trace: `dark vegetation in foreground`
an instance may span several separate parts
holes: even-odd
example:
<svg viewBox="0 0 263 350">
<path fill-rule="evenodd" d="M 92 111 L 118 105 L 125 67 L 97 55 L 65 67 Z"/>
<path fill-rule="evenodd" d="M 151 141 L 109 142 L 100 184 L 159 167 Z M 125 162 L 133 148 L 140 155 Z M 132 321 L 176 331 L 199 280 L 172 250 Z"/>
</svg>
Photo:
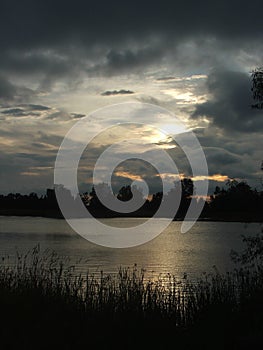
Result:
<svg viewBox="0 0 263 350">
<path fill-rule="evenodd" d="M 244 181 L 229 180 L 223 188 L 216 187 L 214 192 L 205 202 L 203 198 L 195 199 L 195 190 L 193 181 L 189 178 L 184 178 L 178 183 L 165 195 L 161 192 L 154 193 L 151 198 L 146 200 L 144 204 L 137 210 L 129 213 L 121 213 L 111 210 L 102 204 L 97 195 L 95 188 L 93 187 L 91 192 L 86 192 L 81 195 L 81 200 L 93 217 L 99 217 L 101 218 L 126 216 L 135 217 L 151 217 L 155 215 L 161 204 L 166 203 L 164 206 L 165 210 L 158 213 L 158 217 L 168 217 L 177 220 L 183 220 L 192 201 L 196 201 L 200 206 L 200 201 L 204 201 L 204 207 L 199 219 L 203 220 L 226 221 L 262 222 L 263 200 L 263 192 L 252 188 Z M 63 217 L 58 205 L 54 189 L 47 189 L 46 195 L 40 197 L 35 193 L 31 193 L 27 195 L 16 194 L 0 195 L 0 215 L 9 215 L 54 217 L 59 218 Z M 64 202 L 68 203 L 74 216 L 79 218 L 80 212 L 76 203 L 76 199 L 72 196 L 70 191 L 62 186 L 56 186 L 59 193 Z M 133 196 L 131 185 L 123 186 L 115 196 L 118 200 L 125 202 L 129 201 Z M 107 184 L 100 184 L 96 187 L 101 191 L 102 196 L 109 199 L 111 191 Z M 133 191 L 139 198 L 143 199 L 143 195 L 138 188 L 134 188 Z M 174 210 L 176 204 L 176 198 L 180 198 L 180 204 L 175 215 Z M 181 194 L 178 190 L 181 186 Z"/>
<path fill-rule="evenodd" d="M 143 270 L 120 268 L 116 275 L 104 275 L 102 272 L 100 277 L 76 275 L 72 266 L 64 265 L 63 260 L 54 253 L 48 252 L 40 253 L 38 246 L 26 256 L 17 255 L 16 263 L 10 266 L 7 261 L 3 258 L 0 270 L 1 349 L 76 349 L 80 347 L 84 349 L 143 349 L 166 349 L 171 346 L 182 349 L 244 349 L 263 348 L 263 280 L 262 257 L 263 237 L 259 235 L 253 238 L 243 238 L 248 247 L 242 254 L 232 253 L 233 258 L 244 263 L 244 267 L 233 272 L 223 275 L 216 271 L 210 275 L 205 274 L 193 283 L 186 278 L 179 280 L 168 274 L 155 280 L 147 278 Z"/>
</svg>

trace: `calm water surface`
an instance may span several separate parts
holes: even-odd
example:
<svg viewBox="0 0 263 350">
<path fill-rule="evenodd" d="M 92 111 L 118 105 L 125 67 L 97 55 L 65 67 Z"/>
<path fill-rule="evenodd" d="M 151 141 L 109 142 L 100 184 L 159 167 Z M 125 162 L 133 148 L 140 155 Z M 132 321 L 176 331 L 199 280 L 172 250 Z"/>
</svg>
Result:
<svg viewBox="0 0 263 350">
<path fill-rule="evenodd" d="M 25 252 L 40 243 L 41 250 L 48 248 L 63 256 L 69 256 L 72 263 L 78 262 L 77 271 L 85 272 L 88 270 L 96 274 L 102 270 L 107 273 L 116 273 L 119 266 L 132 267 L 135 263 L 139 268 L 143 268 L 155 276 L 168 272 L 181 278 L 185 272 L 191 277 L 197 277 L 205 271 L 212 272 L 214 264 L 220 272 L 230 271 L 234 267 L 229 255 L 231 249 L 242 250 L 241 234 L 252 235 L 260 232 L 261 225 L 256 223 L 245 224 L 241 223 L 207 222 L 197 222 L 189 232 L 184 234 L 180 233 L 181 222 L 172 222 L 168 228 L 156 238 L 149 242 L 138 247 L 117 249 L 107 248 L 90 243 L 73 231 L 64 220 L 44 218 L 20 217 L 2 217 L 0 219 L 0 256 L 9 255 L 10 259 L 14 258 L 16 251 Z M 125 227 L 141 223 L 144 219 L 130 218 L 102 219 L 105 223 L 119 227 Z"/>
</svg>

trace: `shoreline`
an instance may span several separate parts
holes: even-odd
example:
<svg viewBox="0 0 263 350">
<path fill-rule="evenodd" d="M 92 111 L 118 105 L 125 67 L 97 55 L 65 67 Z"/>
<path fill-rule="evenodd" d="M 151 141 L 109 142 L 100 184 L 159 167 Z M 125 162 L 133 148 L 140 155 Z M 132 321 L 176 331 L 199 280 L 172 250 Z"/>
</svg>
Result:
<svg viewBox="0 0 263 350">
<path fill-rule="evenodd" d="M 263 217 L 260 218 L 259 215 L 244 215 L 244 213 L 236 214 L 238 213 L 230 213 L 224 216 L 222 214 L 217 217 L 213 216 L 214 217 L 200 217 L 195 221 L 202 222 L 231 222 L 252 223 L 263 223 Z M 0 210 L 0 216 L 7 217 L 35 217 L 55 219 L 64 219 L 64 217 L 56 212 L 51 210 L 43 212 L 44 211 L 20 210 Z M 149 218 L 152 216 L 144 215 L 125 215 L 127 216 L 122 215 L 102 216 L 98 215 L 93 217 L 98 219 L 129 218 Z M 171 221 L 184 221 L 183 217 L 175 218 Z M 188 221 L 192 221 L 190 218 Z"/>
</svg>

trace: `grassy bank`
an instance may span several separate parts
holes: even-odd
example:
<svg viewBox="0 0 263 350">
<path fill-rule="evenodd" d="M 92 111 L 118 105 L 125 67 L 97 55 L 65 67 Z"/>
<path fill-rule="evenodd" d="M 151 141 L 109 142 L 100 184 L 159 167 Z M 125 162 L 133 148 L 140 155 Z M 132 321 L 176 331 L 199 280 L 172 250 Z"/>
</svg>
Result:
<svg viewBox="0 0 263 350">
<path fill-rule="evenodd" d="M 0 270 L 1 345 L 6 349 L 54 349 L 77 349 L 78 346 L 86 349 L 147 348 L 166 349 L 172 343 L 174 348 L 187 349 L 249 349 L 263 344 L 263 299 L 263 273 L 262 269 L 240 270 L 230 274 L 222 275 L 216 272 L 211 275 L 204 275 L 194 283 L 185 278 L 179 281 L 169 274 L 158 279 L 152 280 L 145 277 L 144 271 L 137 268 L 124 269 L 120 268 L 115 275 L 102 275 L 98 278 L 91 275 L 76 275 L 72 266 L 65 265 L 60 257 L 51 252 L 40 253 L 38 246 L 24 257 L 18 254 L 15 263 L 10 266 L 9 261 L 3 258 Z"/>
</svg>

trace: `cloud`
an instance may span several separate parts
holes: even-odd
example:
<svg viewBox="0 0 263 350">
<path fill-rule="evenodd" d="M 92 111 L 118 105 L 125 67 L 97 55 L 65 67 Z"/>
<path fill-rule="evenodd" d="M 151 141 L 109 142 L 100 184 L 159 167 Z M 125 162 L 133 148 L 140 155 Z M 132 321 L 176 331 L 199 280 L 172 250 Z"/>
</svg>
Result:
<svg viewBox="0 0 263 350">
<path fill-rule="evenodd" d="M 0 98 L 5 100 L 12 99 L 16 93 L 16 89 L 14 85 L 9 82 L 8 80 L 3 77 L 0 76 Z"/>
<path fill-rule="evenodd" d="M 259 12 L 262 8 L 262 2 L 258 0 L 253 1 L 253 6 L 245 0 L 237 1 L 216 1 L 212 3 L 207 0 L 201 3 L 191 0 L 179 3 L 169 0 L 156 6 L 149 6 L 149 2 L 136 0 L 131 3 L 124 4 L 119 0 L 112 3 L 105 0 L 98 3 L 93 3 L 77 0 L 73 5 L 71 1 L 56 0 L 56 2 L 27 0 L 22 3 L 18 0 L 12 3 L 5 1 L 3 20 L 1 22 L 2 46 L 6 49 L 11 45 L 19 48 L 46 47 L 66 44 L 70 41 L 89 45 L 97 43 L 108 43 L 110 38 L 113 44 L 121 42 L 126 38 L 134 39 L 145 38 L 151 34 L 164 33 L 172 38 L 186 37 L 195 30 L 197 35 L 203 35 L 207 34 L 234 38 L 251 37 L 251 34 L 261 37 L 261 20 L 255 16 L 247 16 L 254 10 Z M 18 27 L 13 27 L 15 22 Z"/>
<path fill-rule="evenodd" d="M 1 69 L 0 71 L 0 98 L 4 104 L 14 101 L 18 102 L 26 100 L 31 96 L 34 95 L 34 91 L 24 86 L 17 86 L 9 81 L 8 79 L 2 76 L 1 75 Z"/>
<path fill-rule="evenodd" d="M 0 193 L 19 192 L 24 193 L 28 193 L 33 191 L 38 192 L 44 193 L 46 188 L 53 186 L 53 173 L 52 168 L 47 169 L 40 173 L 38 166 L 53 166 L 52 157 L 42 156 L 38 154 L 20 153 L 13 153 L 10 157 L 10 153 L 5 154 L 4 152 L 1 152 L 0 157 L 0 161 L 1 165 L 0 170 Z"/>
<path fill-rule="evenodd" d="M 30 104 L 22 104 L 21 106 L 26 108 L 30 110 L 44 111 L 52 109 L 50 107 L 42 105 Z"/>
<path fill-rule="evenodd" d="M 108 90 L 100 94 L 103 96 L 119 95 L 134 94 L 134 92 L 130 90 L 120 89 L 122 90 Z"/>
<path fill-rule="evenodd" d="M 222 69 L 214 69 L 209 75 L 207 81 L 207 89 L 210 96 L 206 102 L 200 104 L 196 104 L 195 109 L 191 116 L 194 119 L 204 117 L 208 118 L 212 124 L 221 128 L 227 131 L 262 132 L 263 126 L 263 115 L 262 111 L 255 110 L 251 108 L 252 99 L 251 94 L 251 82 L 248 74 L 241 72 L 232 71 L 220 68 Z"/>
<path fill-rule="evenodd" d="M 147 47 L 141 47 L 140 41 L 133 49 L 126 47 L 127 43 L 124 42 L 124 47 L 122 48 L 110 49 L 104 53 L 105 57 L 102 63 L 99 63 L 92 66 L 87 70 L 89 74 L 102 74 L 106 76 L 119 75 L 130 73 L 138 73 L 142 71 L 150 64 L 156 63 L 160 60 L 163 55 L 165 50 L 158 45 L 156 46 L 147 45 Z"/>
<path fill-rule="evenodd" d="M 37 172 L 21 172 L 20 175 L 25 176 L 38 176 L 41 174 Z"/>
<path fill-rule="evenodd" d="M 224 129 L 210 125 L 206 128 L 200 129 L 196 129 L 195 132 L 204 151 L 207 161 L 210 175 L 219 173 L 234 178 L 246 180 L 251 186 L 259 186 L 260 182 L 259 180 L 262 175 L 260 173 L 260 167 L 262 155 L 263 140 L 260 132 L 251 133 L 246 133 L 242 131 L 236 131 L 234 134 L 229 131 L 225 133 Z"/>
<path fill-rule="evenodd" d="M 33 75 L 41 90 L 50 90 L 55 81 L 67 78 L 71 81 L 79 78 L 84 73 L 91 75 L 117 75 L 144 71 L 154 64 L 158 65 L 169 64 L 177 68 L 192 67 L 195 62 L 199 67 L 220 61 L 228 56 L 228 62 L 234 57 L 240 56 L 242 50 L 248 54 L 255 52 L 260 58 L 262 49 L 261 30 L 261 16 L 247 16 L 254 10 L 258 13 L 262 12 L 262 1 L 256 0 L 252 4 L 245 1 L 217 1 L 212 3 L 207 0 L 201 3 L 191 0 L 186 3 L 170 0 L 151 7 L 147 1 L 136 1 L 125 5 L 119 0 L 112 3 L 105 0 L 91 3 L 79 0 L 75 2 L 59 0 L 55 2 L 26 0 L 22 3 L 17 0 L 10 2 L 4 0 L 3 14 L 0 26 L 1 53 L 0 62 L 1 71 L 7 74 L 27 77 Z M 248 58 L 253 65 L 257 63 L 254 58 Z"/>
<path fill-rule="evenodd" d="M 70 114 L 73 118 L 74 119 L 79 119 L 85 117 L 85 114 L 75 113 L 70 113 Z"/>
<path fill-rule="evenodd" d="M 9 108 L 1 110 L 0 113 L 7 116 L 20 117 L 34 116 L 37 117 L 41 116 L 44 113 L 51 110 L 51 108 L 43 105 L 29 104 L 21 104 L 15 105 L 14 103 L 13 108 Z"/>
<path fill-rule="evenodd" d="M 142 179 L 141 175 L 137 175 L 129 172 L 127 171 L 116 171 L 114 175 L 118 177 L 122 177 L 127 178 L 133 181 L 142 181 Z"/>
<path fill-rule="evenodd" d="M 0 84 L 1 116 L 0 145 L 8 160 L 4 181 L 6 188 L 12 189 L 8 181 L 20 186 L 20 173 L 33 173 L 32 166 L 51 166 L 55 158 L 55 150 L 72 124 L 90 112 L 110 102 L 105 96 L 116 96 L 118 102 L 129 98 L 166 107 L 189 124 L 204 127 L 196 131 L 207 156 L 210 174 L 223 174 L 256 179 L 257 169 L 263 148 L 261 135 L 263 124 L 262 112 L 250 109 L 252 95 L 250 91 L 249 71 L 262 63 L 262 19 L 257 14 L 263 12 L 263 2 L 258 0 L 252 2 L 232 0 L 228 1 L 178 2 L 171 0 L 154 4 L 144 1 L 123 2 L 119 0 L 112 2 L 104 0 L 99 2 L 59 0 L 39 0 L 11 1 L 3 0 L 2 17 L 0 24 L 1 53 L 0 58 Z M 98 131 L 112 123 L 124 122 L 121 115 L 117 115 L 112 119 L 96 119 L 91 116 L 91 127 L 96 127 Z M 167 150 L 175 157 L 185 174 L 188 164 L 177 148 Z M 52 175 L 49 182 L 41 174 L 34 185 L 52 184 Z M 24 174 L 21 185 L 30 188 L 31 183 Z M 151 124 L 152 118 L 150 114 L 144 116 L 145 123 Z M 130 89 L 113 90 L 112 88 L 125 86 Z M 91 158 L 98 154 L 93 148 Z M 26 164 L 22 158 L 22 154 L 26 156 Z M 13 161 L 12 176 L 10 168 Z M 135 166 L 132 173 L 137 173 Z"/>
<path fill-rule="evenodd" d="M 10 108 L 12 109 L 7 109 L 2 111 L 1 113 L 4 114 L 12 115 L 17 116 L 23 116 L 24 110 L 20 108 Z"/>
<path fill-rule="evenodd" d="M 40 113 L 31 112 L 29 111 L 25 111 L 24 109 L 18 108 L 10 108 L 12 109 L 8 109 L 1 111 L 2 114 L 10 116 L 18 117 L 35 116 L 40 116 Z"/>
<path fill-rule="evenodd" d="M 156 78 L 156 81 L 165 82 L 180 82 L 191 81 L 196 80 L 203 79 L 207 78 L 207 76 L 203 74 L 194 74 L 196 75 L 191 75 L 186 77 L 182 76 L 184 77 L 167 76 Z"/>
<path fill-rule="evenodd" d="M 220 174 L 214 174 L 212 175 L 205 176 L 203 175 L 191 176 L 189 177 L 193 180 L 191 181 L 202 181 L 207 180 L 219 182 L 225 182 L 228 180 L 228 176 Z M 181 180 L 185 178 L 187 178 L 190 176 L 185 176 L 185 174 L 183 173 L 177 175 L 173 173 L 163 173 L 155 175 L 160 177 L 163 179 L 169 180 L 173 182 L 177 181 L 180 179 Z"/>
<path fill-rule="evenodd" d="M 221 148 L 213 147 L 206 147 L 205 151 L 207 159 L 211 161 L 216 161 L 216 164 L 220 167 L 230 164 L 238 163 L 240 156 L 238 156 L 226 150 L 222 151 L 222 149 Z"/>
</svg>

